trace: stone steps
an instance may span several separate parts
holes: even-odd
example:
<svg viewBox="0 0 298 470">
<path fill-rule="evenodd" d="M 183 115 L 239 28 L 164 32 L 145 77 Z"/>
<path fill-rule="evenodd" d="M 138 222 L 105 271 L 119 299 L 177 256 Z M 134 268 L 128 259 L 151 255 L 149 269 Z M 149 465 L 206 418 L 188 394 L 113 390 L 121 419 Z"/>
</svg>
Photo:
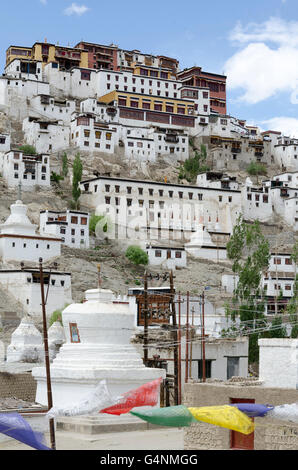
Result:
<svg viewBox="0 0 298 470">
<path fill-rule="evenodd" d="M 151 424 L 131 415 L 114 416 L 112 415 L 103 415 L 97 416 L 92 416 L 61 417 L 56 419 L 56 428 L 60 431 L 75 432 L 83 434 L 90 434 L 92 435 L 105 433 L 122 432 L 158 429 L 160 426 L 151 425 Z"/>
</svg>

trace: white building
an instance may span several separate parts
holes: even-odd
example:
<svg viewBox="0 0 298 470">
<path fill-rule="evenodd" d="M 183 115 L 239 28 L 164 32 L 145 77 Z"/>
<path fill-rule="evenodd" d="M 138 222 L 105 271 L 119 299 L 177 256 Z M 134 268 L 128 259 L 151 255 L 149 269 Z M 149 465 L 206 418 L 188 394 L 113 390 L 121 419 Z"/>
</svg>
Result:
<svg viewBox="0 0 298 470">
<path fill-rule="evenodd" d="M 22 126 L 26 143 L 35 147 L 38 153 L 53 153 L 69 147 L 70 143 L 70 129 L 68 125 L 64 125 L 62 121 L 48 120 L 44 118 L 27 117 L 23 121 L 23 126 Z"/>
<path fill-rule="evenodd" d="M 280 166 L 282 170 L 287 171 L 298 171 L 298 139 L 282 136 L 278 137 L 276 145 L 274 147 L 274 154 L 275 162 Z"/>
<path fill-rule="evenodd" d="M 9 151 L 10 149 L 11 142 L 11 138 L 10 134 L 2 133 L 0 133 L 0 153 L 5 153 Z"/>
<path fill-rule="evenodd" d="M 61 238 L 63 244 L 70 247 L 80 249 L 88 249 L 90 245 L 89 240 L 89 213 L 69 210 L 65 211 L 53 211 L 48 210 L 40 212 L 40 233 L 43 235 L 49 235 L 59 237 Z"/>
<path fill-rule="evenodd" d="M 279 253 L 277 249 L 276 253 L 271 252 L 271 255 L 268 270 L 261 278 L 261 287 L 263 290 L 266 301 L 266 307 L 265 312 L 269 315 L 282 312 L 288 302 L 294 294 L 294 284 L 297 271 L 297 267 L 291 258 L 291 253 Z M 225 292 L 232 294 L 237 287 L 239 279 L 237 275 L 233 274 L 224 274 L 222 277 L 222 287 Z"/>
<path fill-rule="evenodd" d="M 240 190 L 195 186 L 163 183 L 145 180 L 139 180 L 105 177 L 101 176 L 96 178 L 82 181 L 80 185 L 82 192 L 81 199 L 83 203 L 95 209 L 98 214 L 105 214 L 113 220 L 115 229 L 119 231 L 113 235 L 117 238 L 129 238 L 149 240 L 169 239 L 178 240 L 189 240 L 191 233 L 197 230 L 199 224 L 206 225 L 211 232 L 219 223 L 225 233 L 231 233 L 233 225 L 241 212 L 241 194 Z"/>
<path fill-rule="evenodd" d="M 76 111 L 76 104 L 74 100 L 65 99 L 61 99 L 47 95 L 39 95 L 33 97 L 30 101 L 30 115 L 40 119 L 41 117 L 45 120 L 62 122 L 66 125 L 70 125 L 71 117 L 72 113 Z"/>
<path fill-rule="evenodd" d="M 42 63 L 38 61 L 34 61 L 25 59 L 14 59 L 5 67 L 4 72 L 4 76 L 9 76 L 7 77 L 29 80 L 38 81 L 43 82 L 42 71 Z"/>
<path fill-rule="evenodd" d="M 43 154 L 38 153 L 35 155 L 27 155 L 18 149 L 14 150 L 10 150 L 0 157 L 2 174 L 4 179 L 9 187 L 16 187 L 21 183 L 23 190 L 32 190 L 36 185 L 46 188 L 50 187 L 50 162 L 49 155 L 44 152 Z"/>
<path fill-rule="evenodd" d="M 25 312 L 32 316 L 41 318 L 42 314 L 41 305 L 41 297 L 40 274 L 39 270 L 29 269 L 18 269 L 0 270 L 0 285 L 13 295 L 17 301 L 21 303 Z M 44 289 L 47 296 L 46 311 L 47 316 L 50 317 L 55 310 L 62 309 L 68 304 L 72 303 L 71 280 L 71 274 L 57 271 L 49 271 L 44 268 Z"/>
<path fill-rule="evenodd" d="M 278 389 L 292 389 L 297 390 L 298 378 L 298 357 L 297 359 L 298 339 L 280 338 L 272 338 L 270 339 L 259 339 L 258 343 L 260 350 L 259 373 L 260 379 L 263 383 L 263 387 L 274 387 Z"/>
<path fill-rule="evenodd" d="M 36 232 L 37 226 L 31 223 L 27 215 L 27 206 L 22 203 L 22 201 L 18 201 L 11 205 L 11 213 L 5 223 L 0 225 L 0 256 L 3 262 L 15 261 L 19 262 L 24 261 L 30 261 L 37 262 L 41 258 L 46 261 L 61 255 L 61 239 L 53 236 L 42 236 Z"/>
<path fill-rule="evenodd" d="M 71 123 L 71 144 L 79 149 L 94 152 L 103 152 L 109 154 L 113 154 L 115 150 L 116 136 L 116 130 L 109 125 L 97 122 L 95 116 L 87 115 L 78 115 Z"/>
<path fill-rule="evenodd" d="M 169 269 L 184 268 L 187 266 L 187 258 L 185 250 L 183 247 L 161 246 L 149 245 L 145 248 L 149 259 L 149 265 L 154 266 L 160 266 L 165 269 Z"/>
</svg>

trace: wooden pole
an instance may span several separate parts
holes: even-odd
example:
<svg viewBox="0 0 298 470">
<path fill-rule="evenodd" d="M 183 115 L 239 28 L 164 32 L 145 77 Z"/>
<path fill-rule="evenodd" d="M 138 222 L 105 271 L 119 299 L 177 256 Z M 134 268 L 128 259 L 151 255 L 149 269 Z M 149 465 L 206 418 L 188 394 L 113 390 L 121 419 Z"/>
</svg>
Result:
<svg viewBox="0 0 298 470">
<path fill-rule="evenodd" d="M 48 344 L 47 323 L 46 318 L 45 297 L 44 292 L 44 279 L 43 274 L 42 257 L 39 260 L 40 277 L 41 295 L 42 307 L 43 329 L 44 344 L 46 373 L 47 385 L 48 409 L 49 411 L 53 407 L 52 392 L 51 384 L 50 367 L 49 353 Z M 52 450 L 56 450 L 55 434 L 55 430 L 54 419 L 50 419 L 49 422 L 50 433 L 51 445 Z"/>
<path fill-rule="evenodd" d="M 205 297 L 204 292 L 203 290 L 202 299 L 202 347 L 203 354 L 202 363 L 202 370 L 203 382 L 206 382 L 206 369 L 205 350 L 205 315 L 204 317 Z"/>
<path fill-rule="evenodd" d="M 147 271 L 145 271 L 144 276 L 144 365 L 147 366 L 148 360 L 148 286 Z"/>
<path fill-rule="evenodd" d="M 192 341 L 193 335 L 194 317 L 194 305 L 192 308 L 192 327 L 191 331 L 190 348 L 190 355 L 189 372 L 189 377 L 192 378 L 192 358 L 193 346 Z"/>
<path fill-rule="evenodd" d="M 174 354 L 174 387 L 175 405 L 179 405 L 179 388 L 178 379 L 179 375 L 178 370 L 178 342 L 177 325 L 175 305 L 175 301 L 174 297 L 175 293 L 174 290 L 173 275 L 173 271 L 171 271 L 170 274 L 170 278 L 171 300 L 172 313 L 173 325 L 173 332 Z"/>
<path fill-rule="evenodd" d="M 189 298 L 189 290 L 187 293 L 187 303 L 186 322 L 186 339 L 185 358 L 185 383 L 189 382 L 188 381 L 188 375 L 189 357 L 189 349 L 188 345 L 189 339 Z"/>
<path fill-rule="evenodd" d="M 181 381 L 181 295 L 179 292 L 178 303 L 178 343 L 179 347 L 178 354 L 178 373 L 179 391 L 179 402 L 180 404 L 182 400 Z"/>
</svg>

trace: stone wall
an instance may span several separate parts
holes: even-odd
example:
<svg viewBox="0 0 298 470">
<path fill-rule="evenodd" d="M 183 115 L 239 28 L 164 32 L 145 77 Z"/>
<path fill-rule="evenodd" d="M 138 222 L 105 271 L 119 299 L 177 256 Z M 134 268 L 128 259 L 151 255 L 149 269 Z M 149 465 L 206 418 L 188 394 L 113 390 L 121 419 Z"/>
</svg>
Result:
<svg viewBox="0 0 298 470">
<path fill-rule="evenodd" d="M 26 401 L 35 402 L 36 388 L 36 383 L 31 374 L 32 373 L 12 374 L 5 372 L 0 372 L 0 398 L 12 398 L 14 397 Z"/>
<path fill-rule="evenodd" d="M 298 390 L 269 388 L 263 387 L 252 382 L 247 381 L 242 383 L 203 383 L 185 384 L 183 405 L 193 407 L 220 405 L 226 405 L 230 403 L 230 399 L 255 399 L 255 403 L 276 405 L 298 402 Z M 255 418 L 254 445 L 254 450 L 298 450 L 298 425 L 293 423 L 265 418 Z M 185 449 L 192 450 L 226 450 L 230 449 L 231 431 L 214 425 L 197 422 L 199 423 L 184 429 L 184 443 Z"/>
</svg>

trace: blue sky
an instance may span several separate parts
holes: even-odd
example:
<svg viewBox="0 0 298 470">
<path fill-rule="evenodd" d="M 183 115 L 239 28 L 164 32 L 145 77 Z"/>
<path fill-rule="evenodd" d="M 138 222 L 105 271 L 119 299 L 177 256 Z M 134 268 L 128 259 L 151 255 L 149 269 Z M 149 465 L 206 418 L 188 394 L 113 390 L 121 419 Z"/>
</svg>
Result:
<svg viewBox="0 0 298 470">
<path fill-rule="evenodd" d="M 197 65 L 210 72 L 228 74 L 228 113 L 259 125 L 263 128 L 279 129 L 286 133 L 298 136 L 298 0 L 251 0 L 247 2 L 214 0 L 209 2 L 205 0 L 159 0 L 141 1 L 133 0 L 106 2 L 98 0 L 29 0 L 14 0 L 10 2 L 2 2 L 0 35 L 2 47 L 0 61 L 3 70 L 6 49 L 11 45 L 31 45 L 46 38 L 50 42 L 73 46 L 81 40 L 106 44 L 114 43 L 124 49 L 137 49 L 147 53 L 168 55 L 178 59 L 182 68 Z"/>
</svg>

